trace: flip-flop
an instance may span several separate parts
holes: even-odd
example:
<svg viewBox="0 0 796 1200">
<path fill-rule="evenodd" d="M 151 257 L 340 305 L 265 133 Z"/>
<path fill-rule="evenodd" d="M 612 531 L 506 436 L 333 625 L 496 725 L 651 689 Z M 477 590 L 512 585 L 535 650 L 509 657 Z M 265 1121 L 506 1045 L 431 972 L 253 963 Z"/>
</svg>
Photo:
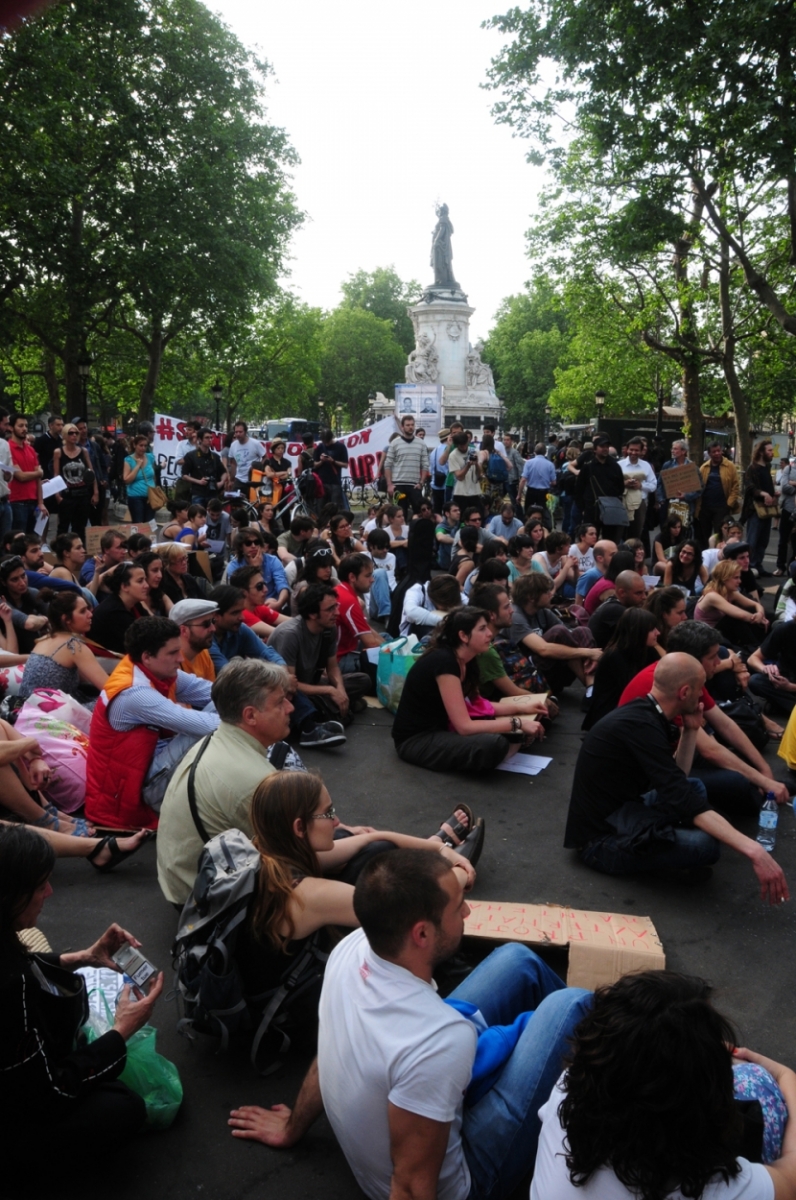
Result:
<svg viewBox="0 0 796 1200">
<path fill-rule="evenodd" d="M 480 858 L 485 838 L 485 822 L 483 818 L 478 818 L 474 827 L 460 846 L 454 848 L 456 853 L 469 860 L 473 868 Z"/>
<path fill-rule="evenodd" d="M 136 853 L 149 841 L 154 837 L 154 831 L 149 830 L 137 847 L 131 850 L 125 851 L 120 850 L 116 836 L 110 835 L 102 838 L 98 844 L 87 858 L 92 867 L 101 873 L 106 873 L 112 870 L 123 861 Z M 106 846 L 111 850 L 111 858 L 105 863 L 98 865 L 94 860 Z"/>
<path fill-rule="evenodd" d="M 454 811 L 443 823 L 450 827 L 450 833 L 441 827 L 432 836 L 438 837 L 447 845 L 458 850 L 457 844 L 452 840 L 451 833 L 453 837 L 459 839 L 459 844 L 463 843 L 468 835 L 474 830 L 476 822 L 472 812 L 468 805 L 462 803 L 457 805 L 457 809 L 464 811 L 468 819 L 467 826 L 462 825 L 457 818 Z"/>
</svg>

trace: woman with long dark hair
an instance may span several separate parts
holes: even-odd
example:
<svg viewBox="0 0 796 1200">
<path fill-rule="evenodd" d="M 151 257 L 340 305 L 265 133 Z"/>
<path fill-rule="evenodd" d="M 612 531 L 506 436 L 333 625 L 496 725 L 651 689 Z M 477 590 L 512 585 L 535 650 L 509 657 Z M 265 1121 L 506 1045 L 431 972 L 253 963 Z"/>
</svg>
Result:
<svg viewBox="0 0 796 1200">
<path fill-rule="evenodd" d="M 682 519 L 677 513 L 672 513 L 666 519 L 653 543 L 652 568 L 653 573 L 663 575 L 667 564 L 681 540 L 683 529 Z"/>
<path fill-rule="evenodd" d="M 51 635 L 38 641 L 26 664 L 18 694 L 25 700 L 37 688 L 58 689 L 85 704 L 93 700 L 107 681 L 107 676 L 84 639 L 89 635 L 92 625 L 93 611 L 80 592 L 58 591 L 50 602 L 48 614 Z"/>
<path fill-rule="evenodd" d="M 44 903 L 53 891 L 50 881 L 55 860 L 51 844 L 35 832 L 16 825 L 0 828 L 0 1105 L 3 1111 L 4 1166 L 9 1178 L 15 1174 L 14 1163 L 32 1183 L 43 1166 L 51 1165 L 61 1180 L 73 1164 L 76 1171 L 85 1171 L 84 1156 L 75 1153 L 75 1146 L 92 1144 L 92 1155 L 110 1156 L 145 1125 L 146 1112 L 143 1100 L 117 1080 L 126 1065 L 126 1041 L 149 1020 L 164 983 L 160 973 L 143 999 L 135 1000 L 128 985 L 121 991 L 112 1029 L 88 1045 L 79 1035 L 89 1013 L 84 977 L 73 974 L 78 967 L 91 966 L 120 970 L 110 957 L 124 945 L 140 946 L 132 935 L 114 923 L 89 949 L 63 954 L 30 954 L 20 939 L 20 931 L 35 926 Z M 42 1129 L 46 1129 L 47 1154 L 42 1156 Z"/>
<path fill-rule="evenodd" d="M 796 1113 L 796 1074 L 786 1067 L 739 1045 L 734 1027 L 710 1004 L 710 987 L 702 980 L 663 970 L 628 975 L 596 991 L 591 1009 L 574 1031 L 572 1060 L 539 1114 L 542 1122 L 531 1190 L 531 1200 L 697 1200 L 772 1200 L 796 1195 L 796 1121 L 786 1115 Z M 736 1092 L 743 1098 L 760 1098 L 764 1115 L 763 1162 L 751 1162 L 742 1155 L 743 1123 L 734 1099 Z"/>
<path fill-rule="evenodd" d="M 309 772 L 280 771 L 267 776 L 253 794 L 251 805 L 252 839 L 261 856 L 258 887 L 236 947 L 236 958 L 248 993 L 255 995 L 274 988 L 314 935 L 328 926 L 359 927 L 353 908 L 354 883 L 368 856 L 394 847 L 420 849 L 439 853 L 462 871 L 464 886 L 471 886 L 475 875 L 468 859 L 483 842 L 483 833 L 460 847 L 466 858 L 452 845 L 477 829 L 468 808 L 457 809 L 432 838 L 423 839 L 389 831 L 371 831 L 352 834 L 340 830 L 340 821 L 321 776 Z M 307 1020 L 316 1020 L 321 973 L 316 988 L 303 1011 Z"/>
<path fill-rule="evenodd" d="M 11 613 L 11 620 L 17 635 L 18 649 L 20 654 L 27 654 L 32 651 L 37 637 L 47 624 L 46 607 L 54 593 L 52 589 L 46 588 L 39 591 L 29 588 L 25 566 L 22 558 L 16 554 L 0 562 L 0 596 L 6 601 Z"/>
<path fill-rule="evenodd" d="M 436 629 L 428 648 L 407 674 L 392 731 L 397 752 L 404 761 L 436 771 L 458 770 L 463 771 L 490 770 L 516 752 L 522 742 L 543 737 L 543 727 L 530 715 L 542 712 L 544 706 L 538 697 L 506 697 L 493 706 L 480 697 L 477 657 L 489 648 L 492 641 L 489 614 L 470 605 L 452 610 Z"/>
<path fill-rule="evenodd" d="M 657 587 L 650 592 L 645 602 L 645 608 L 652 613 L 655 618 L 659 633 L 657 648 L 659 653 L 665 652 L 668 638 L 670 631 L 678 625 L 688 619 L 687 604 L 681 589 L 677 587 Z"/>
<path fill-rule="evenodd" d="M 122 563 L 107 579 L 111 594 L 94 609 L 91 625 L 91 639 L 103 647 L 121 655 L 125 653 L 124 636 L 128 628 L 138 619 L 148 615 L 144 607 L 149 595 L 149 587 L 144 569 L 137 563 Z"/>
<path fill-rule="evenodd" d="M 582 730 L 587 731 L 603 717 L 618 707 L 620 697 L 628 683 L 644 668 L 660 660 L 656 649 L 659 633 L 655 615 L 643 608 L 629 608 L 623 614 L 597 665 L 590 704 L 582 725 Z"/>
<path fill-rule="evenodd" d="M 677 585 L 687 590 L 690 596 L 700 595 L 708 580 L 708 573 L 702 562 L 702 554 L 698 543 L 692 539 L 687 539 L 676 546 L 673 554 L 666 564 L 663 575 L 665 587 Z"/>
<path fill-rule="evenodd" d="M 158 552 L 147 550 L 136 559 L 136 563 L 144 569 L 147 583 L 149 587 L 149 593 L 144 604 L 146 610 L 150 615 L 167 617 L 174 604 L 163 590 L 164 565 L 161 556 Z"/>
</svg>

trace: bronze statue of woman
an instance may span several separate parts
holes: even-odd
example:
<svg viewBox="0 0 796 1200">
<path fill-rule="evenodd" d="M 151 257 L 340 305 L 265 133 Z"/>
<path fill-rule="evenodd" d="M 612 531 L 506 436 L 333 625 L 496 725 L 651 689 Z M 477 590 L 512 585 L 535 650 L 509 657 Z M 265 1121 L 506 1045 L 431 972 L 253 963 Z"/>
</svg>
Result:
<svg viewBox="0 0 796 1200">
<path fill-rule="evenodd" d="M 452 268 L 452 253 L 451 236 L 454 232 L 453 227 L 448 215 L 448 207 L 445 203 L 436 209 L 438 219 L 437 224 L 433 232 L 430 264 L 434 269 L 434 286 L 458 291 L 459 286 L 453 275 Z"/>
</svg>

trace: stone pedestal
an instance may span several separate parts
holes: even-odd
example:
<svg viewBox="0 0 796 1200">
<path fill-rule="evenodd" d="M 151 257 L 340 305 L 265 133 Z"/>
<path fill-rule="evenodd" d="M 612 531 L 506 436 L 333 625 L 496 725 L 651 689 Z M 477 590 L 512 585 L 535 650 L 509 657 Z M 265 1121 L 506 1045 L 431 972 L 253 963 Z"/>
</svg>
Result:
<svg viewBox="0 0 796 1200">
<path fill-rule="evenodd" d="M 467 427 L 480 428 L 485 418 L 497 418 L 499 406 L 491 370 L 480 358 L 480 344 L 473 349 L 469 340 L 469 320 L 474 311 L 463 292 L 448 292 L 441 289 L 428 288 L 421 302 L 408 310 L 413 322 L 416 336 L 416 347 L 406 368 L 406 382 L 435 382 L 444 385 L 443 419 L 445 424 L 458 417 Z"/>
</svg>

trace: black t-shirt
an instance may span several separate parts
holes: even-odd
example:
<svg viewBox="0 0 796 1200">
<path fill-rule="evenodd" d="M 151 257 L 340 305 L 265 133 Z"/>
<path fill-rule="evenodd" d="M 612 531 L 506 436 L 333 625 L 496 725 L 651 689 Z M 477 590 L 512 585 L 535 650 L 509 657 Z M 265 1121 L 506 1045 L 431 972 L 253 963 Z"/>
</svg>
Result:
<svg viewBox="0 0 796 1200">
<path fill-rule="evenodd" d="M 89 636 L 105 648 L 117 653 L 125 654 L 124 637 L 127 630 L 139 616 L 146 615 L 137 606 L 129 612 L 118 596 L 112 595 L 106 598 L 94 609 Z"/>
<path fill-rule="evenodd" d="M 618 600 L 609 600 L 600 605 L 589 621 L 589 628 L 595 639 L 595 644 L 603 650 L 612 637 L 620 620 L 626 609 Z"/>
<path fill-rule="evenodd" d="M 576 764 L 564 841 L 566 848 L 579 848 L 594 840 L 616 832 L 606 819 L 629 801 L 643 805 L 642 795 L 653 788 L 657 793 L 655 810 L 688 827 L 695 816 L 711 808 L 692 787 L 672 756 L 678 734 L 647 696 L 615 710 L 598 722 L 584 739 Z"/>
<path fill-rule="evenodd" d="M 316 471 L 324 484 L 334 486 L 340 483 L 343 467 L 348 463 L 348 456 L 347 449 L 339 442 L 334 442 L 329 446 L 322 444 L 316 447 L 314 453 L 314 461 L 316 465 Z M 321 460 L 321 455 L 326 455 L 333 459 L 334 463 Z"/>
<path fill-rule="evenodd" d="M 412 667 L 406 677 L 392 731 L 393 740 L 398 744 L 417 734 L 448 730 L 448 717 L 437 682 L 437 677 L 441 675 L 454 675 L 457 679 L 461 678 L 460 664 L 453 651 L 446 648 L 441 648 L 422 655 Z"/>
<path fill-rule="evenodd" d="M 785 675 L 791 682 L 796 682 L 796 622 L 781 622 L 774 625 L 760 646 L 759 652 L 763 660 L 777 665 L 781 674 Z"/>
</svg>

